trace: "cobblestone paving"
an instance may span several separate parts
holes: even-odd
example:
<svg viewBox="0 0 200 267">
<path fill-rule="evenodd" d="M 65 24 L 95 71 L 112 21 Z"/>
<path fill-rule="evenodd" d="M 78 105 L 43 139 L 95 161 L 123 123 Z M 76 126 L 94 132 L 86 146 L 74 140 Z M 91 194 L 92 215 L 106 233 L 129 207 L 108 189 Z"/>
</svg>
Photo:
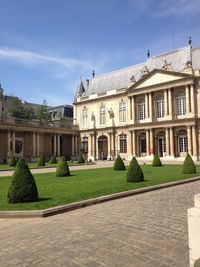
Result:
<svg viewBox="0 0 200 267">
<path fill-rule="evenodd" d="M 193 183 L 160 190 L 105 203 L 47 218 L 39 219 L 0 219 L 0 266 L 61 266 L 78 267 L 82 266 L 93 267 L 117 266 L 122 267 L 189 267 L 189 260 L 187 228 L 187 209 L 193 206 L 193 195 L 200 192 L 200 181 Z"/>
</svg>

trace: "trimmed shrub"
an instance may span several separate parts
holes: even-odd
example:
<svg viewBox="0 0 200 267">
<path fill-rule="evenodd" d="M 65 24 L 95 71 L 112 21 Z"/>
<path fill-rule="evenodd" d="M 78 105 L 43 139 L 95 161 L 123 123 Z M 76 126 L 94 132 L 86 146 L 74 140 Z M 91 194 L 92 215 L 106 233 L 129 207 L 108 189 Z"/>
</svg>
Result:
<svg viewBox="0 0 200 267">
<path fill-rule="evenodd" d="M 37 164 L 38 168 L 40 166 L 45 166 L 45 157 L 44 156 L 40 156 L 39 160 L 38 160 Z"/>
<path fill-rule="evenodd" d="M 135 157 L 133 157 L 131 161 L 127 170 L 126 175 L 127 182 L 140 182 L 144 181 L 144 177 L 143 172 Z"/>
<path fill-rule="evenodd" d="M 12 177 L 9 189 L 7 196 L 9 204 L 10 203 L 31 202 L 37 201 L 38 199 L 38 192 L 36 184 L 34 178 L 29 169 L 28 165 L 26 164 L 24 159 L 20 159 L 17 164 L 16 167 L 15 171 Z"/>
<path fill-rule="evenodd" d="M 155 167 L 162 167 L 162 163 L 157 153 L 155 153 L 153 159 L 152 166 Z"/>
<path fill-rule="evenodd" d="M 11 157 L 9 164 L 9 166 L 16 166 L 17 162 L 17 158 L 13 156 L 14 157 Z"/>
<path fill-rule="evenodd" d="M 126 170 L 125 164 L 124 163 L 121 157 L 120 156 L 119 154 L 118 156 L 115 160 L 115 162 L 113 168 L 115 170 Z"/>
<path fill-rule="evenodd" d="M 182 173 L 187 174 L 191 174 L 196 173 L 196 167 L 190 155 L 188 153 L 184 161 L 182 168 Z"/>
<path fill-rule="evenodd" d="M 57 167 L 56 171 L 56 175 L 57 177 L 61 177 L 70 176 L 70 172 L 69 167 L 67 161 L 64 156 L 62 156 Z"/>
<path fill-rule="evenodd" d="M 57 160 L 55 155 L 53 155 L 50 160 L 49 163 L 50 164 L 57 164 Z"/>
<path fill-rule="evenodd" d="M 80 150 L 79 157 L 77 163 L 85 163 L 85 160 L 82 152 Z"/>
</svg>

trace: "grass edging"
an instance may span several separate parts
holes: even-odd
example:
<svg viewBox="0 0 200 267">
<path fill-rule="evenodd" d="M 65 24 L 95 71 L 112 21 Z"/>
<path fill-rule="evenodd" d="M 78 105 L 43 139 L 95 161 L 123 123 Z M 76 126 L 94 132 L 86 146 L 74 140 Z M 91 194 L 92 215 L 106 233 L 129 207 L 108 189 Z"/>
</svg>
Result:
<svg viewBox="0 0 200 267">
<path fill-rule="evenodd" d="M 69 204 L 58 206 L 55 207 L 42 210 L 36 210 L 28 211 L 30 210 L 16 211 L 0 211 L 0 219 L 11 218 L 39 218 L 51 216 L 59 214 L 78 209 L 93 205 L 94 205 L 109 201 L 122 198 L 140 194 L 149 192 L 174 186 L 180 185 L 200 180 L 200 177 L 192 177 L 194 178 L 189 178 L 179 181 L 171 182 L 163 184 L 156 185 L 143 188 L 130 190 L 122 192 L 112 194 L 95 198 Z"/>
</svg>

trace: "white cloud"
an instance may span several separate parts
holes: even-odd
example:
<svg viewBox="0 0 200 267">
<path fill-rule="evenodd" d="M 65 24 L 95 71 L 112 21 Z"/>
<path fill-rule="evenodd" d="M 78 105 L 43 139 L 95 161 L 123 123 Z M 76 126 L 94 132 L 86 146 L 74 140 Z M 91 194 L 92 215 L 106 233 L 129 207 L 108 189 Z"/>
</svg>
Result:
<svg viewBox="0 0 200 267">
<path fill-rule="evenodd" d="M 91 69 L 91 63 L 88 62 L 84 60 L 75 59 L 71 58 L 60 58 L 43 54 L 33 52 L 29 51 L 18 50 L 5 48 L 0 48 L 0 58 L 5 58 L 9 59 L 28 65 L 32 65 L 51 64 L 55 65 L 55 64 L 66 69 L 73 69 L 79 67 L 87 69 Z"/>
</svg>

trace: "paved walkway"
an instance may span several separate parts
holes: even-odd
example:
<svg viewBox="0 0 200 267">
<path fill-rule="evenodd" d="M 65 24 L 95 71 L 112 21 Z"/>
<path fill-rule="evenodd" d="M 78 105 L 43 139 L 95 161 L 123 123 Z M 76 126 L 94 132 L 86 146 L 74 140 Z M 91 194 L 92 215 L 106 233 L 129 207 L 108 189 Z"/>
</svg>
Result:
<svg viewBox="0 0 200 267">
<path fill-rule="evenodd" d="M 4 219 L 0 220 L 0 266 L 44 266 L 52 267 L 57 266 L 78 267 L 82 266 L 93 267 L 187 267 L 189 266 L 188 260 L 189 256 L 188 249 L 187 224 L 187 209 L 193 206 L 193 195 L 200 192 L 200 181 L 160 190 L 109 202 L 73 211 L 63 214 L 47 218 L 37 219 Z"/>
</svg>

